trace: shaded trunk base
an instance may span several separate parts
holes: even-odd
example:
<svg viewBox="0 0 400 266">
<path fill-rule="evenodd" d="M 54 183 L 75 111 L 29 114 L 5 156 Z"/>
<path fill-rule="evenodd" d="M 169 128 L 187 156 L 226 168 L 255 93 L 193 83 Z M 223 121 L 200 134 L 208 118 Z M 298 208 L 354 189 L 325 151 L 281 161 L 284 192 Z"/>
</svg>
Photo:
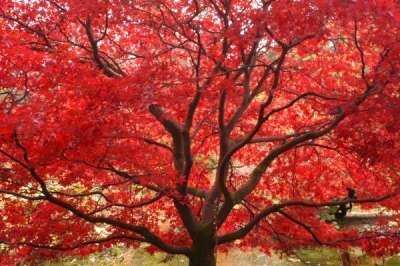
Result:
<svg viewBox="0 0 400 266">
<path fill-rule="evenodd" d="M 196 247 L 195 247 L 192 254 L 189 257 L 189 266 L 216 266 L 216 258 L 215 254 L 214 245 L 200 245 Z"/>
<path fill-rule="evenodd" d="M 349 252 L 345 251 L 343 251 L 341 255 L 342 265 L 343 266 L 351 266 L 351 261 Z"/>
<path fill-rule="evenodd" d="M 214 254 L 211 255 L 206 257 L 194 256 L 189 257 L 189 266 L 216 266 L 216 259 Z"/>
</svg>

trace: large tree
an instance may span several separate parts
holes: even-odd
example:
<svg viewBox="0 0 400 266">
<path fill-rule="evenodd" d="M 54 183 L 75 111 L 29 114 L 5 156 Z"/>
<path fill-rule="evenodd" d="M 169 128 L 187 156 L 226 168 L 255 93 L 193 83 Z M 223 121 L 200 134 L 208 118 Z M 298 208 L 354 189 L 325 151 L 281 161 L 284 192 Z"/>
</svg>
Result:
<svg viewBox="0 0 400 266">
<path fill-rule="evenodd" d="M 388 210 L 399 210 L 400 163 L 399 120 L 400 7 L 397 1 L 289 0 L 106 0 L 38 0 L 32 1 L 2 0 L 0 6 L 0 216 L 0 260 L 2 265 L 60 254 L 86 254 L 119 243 L 134 247 L 143 242 L 150 244 L 150 248 L 187 256 L 191 265 L 214 266 L 216 252 L 236 245 L 243 248 L 257 247 L 267 252 L 274 249 L 289 250 L 314 244 L 341 247 L 360 246 L 376 255 L 398 252 L 399 241 L 396 211 L 389 219 L 380 219 L 375 231 L 362 232 L 352 229 L 341 229 L 334 223 L 327 223 L 320 215 L 322 207 L 343 205 L 351 201 L 360 208 L 383 207 Z M 347 197 L 346 186 L 356 190 L 357 199 Z"/>
</svg>

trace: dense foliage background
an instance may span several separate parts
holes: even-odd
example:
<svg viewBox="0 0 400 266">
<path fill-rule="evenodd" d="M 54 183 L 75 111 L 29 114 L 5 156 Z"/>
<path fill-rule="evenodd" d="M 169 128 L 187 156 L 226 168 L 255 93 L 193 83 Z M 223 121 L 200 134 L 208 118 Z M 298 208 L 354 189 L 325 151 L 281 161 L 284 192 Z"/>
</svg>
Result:
<svg viewBox="0 0 400 266">
<path fill-rule="evenodd" d="M 105 1 L 49 0 L 20 1 L 3 0 L 0 5 L 0 261 L 4 265 L 62 255 L 87 254 L 121 243 L 134 248 L 145 241 L 150 252 L 159 250 L 188 257 L 190 265 L 215 265 L 215 251 L 225 251 L 233 247 L 245 248 L 256 247 L 267 253 L 273 250 L 289 251 L 302 247 L 321 245 L 343 249 L 356 245 L 372 255 L 389 255 L 398 252 L 400 153 L 399 134 L 400 93 L 399 89 L 400 15 L 397 1 L 379 0 L 375 1 L 203 0 L 109 0 Z M 359 209 L 378 208 L 391 214 L 377 218 L 375 225 L 368 230 L 339 226 L 332 214 L 321 216 L 324 207 L 348 207 L 351 203 Z M 355 189 L 356 197 L 350 197 L 345 188 Z"/>
</svg>

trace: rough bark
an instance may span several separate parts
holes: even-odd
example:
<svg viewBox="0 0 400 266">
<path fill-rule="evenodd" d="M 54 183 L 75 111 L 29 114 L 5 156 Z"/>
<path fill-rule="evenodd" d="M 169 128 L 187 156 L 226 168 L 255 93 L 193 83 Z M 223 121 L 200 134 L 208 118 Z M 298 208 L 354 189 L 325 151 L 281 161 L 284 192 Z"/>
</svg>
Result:
<svg viewBox="0 0 400 266">
<path fill-rule="evenodd" d="M 351 266 L 351 262 L 350 255 L 348 251 L 343 251 L 341 255 L 342 266 Z"/>
<path fill-rule="evenodd" d="M 204 245 L 204 246 L 196 248 L 196 249 L 193 253 L 189 258 L 189 266 L 215 266 L 216 264 L 216 257 L 214 253 L 214 246 L 212 246 Z"/>
<path fill-rule="evenodd" d="M 189 257 L 189 266 L 216 266 L 215 246 L 216 247 L 214 234 L 211 232 L 206 232 L 202 231 L 196 238 L 192 247 L 192 251 Z"/>
</svg>

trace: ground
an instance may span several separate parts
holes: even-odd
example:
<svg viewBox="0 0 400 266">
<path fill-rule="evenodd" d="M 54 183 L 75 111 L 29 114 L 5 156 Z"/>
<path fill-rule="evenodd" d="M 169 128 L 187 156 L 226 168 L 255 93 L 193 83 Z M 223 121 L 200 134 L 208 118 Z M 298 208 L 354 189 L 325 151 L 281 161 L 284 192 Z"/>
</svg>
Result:
<svg viewBox="0 0 400 266">
<path fill-rule="evenodd" d="M 310 266 L 336 266 L 341 265 L 340 260 L 340 251 L 329 249 L 318 249 L 314 250 L 301 250 L 291 257 L 274 254 L 270 257 L 260 252 L 254 251 L 244 252 L 237 250 L 233 250 L 226 254 L 217 254 L 218 266 L 229 266 L 233 265 L 240 266 L 301 266 L 305 265 Z M 122 266 L 132 266 L 136 265 L 149 266 L 186 266 L 187 262 L 184 257 L 176 256 L 169 256 L 162 253 L 158 253 L 151 255 L 142 249 L 131 250 L 127 250 L 123 248 L 115 247 L 104 252 L 91 255 L 84 258 L 70 257 L 52 261 L 43 262 L 42 266 L 107 266 L 111 265 Z M 381 259 L 369 257 L 356 250 L 351 250 L 352 263 L 356 266 L 400 266 L 400 256 L 395 256 L 388 258 Z"/>
</svg>

